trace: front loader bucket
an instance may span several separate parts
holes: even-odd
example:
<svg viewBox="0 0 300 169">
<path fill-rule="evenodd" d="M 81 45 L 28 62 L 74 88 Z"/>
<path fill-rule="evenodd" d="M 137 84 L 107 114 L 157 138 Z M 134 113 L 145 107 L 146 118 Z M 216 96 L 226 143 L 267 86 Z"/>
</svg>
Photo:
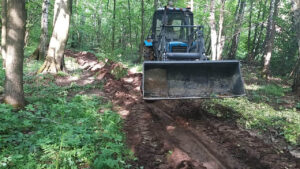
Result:
<svg viewBox="0 0 300 169">
<path fill-rule="evenodd" d="M 143 98 L 147 100 L 172 99 L 182 99 L 205 98 L 213 98 L 234 97 L 246 95 L 245 94 L 244 86 L 240 70 L 240 62 L 235 60 L 228 60 L 224 61 L 145 61 L 143 67 Z"/>
</svg>

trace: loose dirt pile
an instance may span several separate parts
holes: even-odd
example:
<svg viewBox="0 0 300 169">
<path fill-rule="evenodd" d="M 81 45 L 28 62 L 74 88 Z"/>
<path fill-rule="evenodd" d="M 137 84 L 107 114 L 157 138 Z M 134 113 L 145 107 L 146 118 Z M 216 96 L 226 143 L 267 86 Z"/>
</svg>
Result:
<svg viewBox="0 0 300 169">
<path fill-rule="evenodd" d="M 68 50 L 66 55 L 74 57 L 81 66 L 88 71 L 88 76 L 95 77 L 95 81 L 100 81 L 104 83 L 103 94 L 113 102 L 115 108 L 124 119 L 125 123 L 124 132 L 126 132 L 128 145 L 138 159 L 137 166 L 142 166 L 146 169 L 152 169 L 156 168 L 165 169 L 173 168 L 180 169 L 196 169 L 250 168 L 259 169 L 300 168 L 300 163 L 287 152 L 281 151 L 276 149 L 271 145 L 265 143 L 257 137 L 251 136 L 248 132 L 241 129 L 236 125 L 234 121 L 225 121 L 209 115 L 203 108 L 201 100 L 167 101 L 158 101 L 151 103 L 144 102 L 141 95 L 140 87 L 142 74 L 129 72 L 127 76 L 118 80 L 111 74 L 111 70 L 122 65 L 108 61 L 102 62 L 98 62 L 96 57 L 90 53 L 82 52 L 75 54 Z M 225 111 L 221 107 L 219 111 Z"/>
</svg>

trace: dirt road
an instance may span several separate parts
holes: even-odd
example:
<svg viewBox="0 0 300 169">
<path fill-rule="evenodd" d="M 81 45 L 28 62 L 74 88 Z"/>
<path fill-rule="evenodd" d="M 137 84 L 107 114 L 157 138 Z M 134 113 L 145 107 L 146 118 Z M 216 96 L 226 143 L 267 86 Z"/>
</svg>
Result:
<svg viewBox="0 0 300 169">
<path fill-rule="evenodd" d="M 135 154 L 138 159 L 137 166 L 147 169 L 167 169 L 171 168 L 182 169 L 238 169 L 243 168 L 263 169 L 300 168 L 299 159 L 297 165 L 297 159 L 293 158 L 289 153 L 277 149 L 254 136 L 252 136 L 246 131 L 238 127 L 234 120 L 224 120 L 210 115 L 202 106 L 202 100 L 186 100 L 158 101 L 151 103 L 144 102 L 141 96 L 140 87 L 141 79 L 142 75 L 138 73 L 129 73 L 129 75 L 117 81 L 108 71 L 116 64 L 111 64 L 111 66 L 105 66 L 95 70 L 93 76 L 97 75 L 98 80 L 105 81 L 104 88 L 105 96 L 111 100 L 119 113 L 125 119 L 125 126 L 124 130 L 127 136 L 127 143 L 129 147 Z M 219 111 L 228 111 L 226 108 L 220 107 Z M 91 64 L 91 69 L 97 64 Z M 86 65 L 88 61 L 81 63 Z M 86 60 L 82 56 L 81 60 Z"/>
</svg>

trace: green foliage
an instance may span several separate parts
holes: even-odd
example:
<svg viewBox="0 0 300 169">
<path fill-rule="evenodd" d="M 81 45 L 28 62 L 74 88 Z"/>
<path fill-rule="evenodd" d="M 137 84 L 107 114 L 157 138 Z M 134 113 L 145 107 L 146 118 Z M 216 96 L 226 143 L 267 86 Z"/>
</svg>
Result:
<svg viewBox="0 0 300 169">
<path fill-rule="evenodd" d="M 286 91 L 287 92 L 291 89 L 284 88 L 274 84 L 267 84 L 269 85 L 265 85 L 261 86 L 261 87 L 258 91 L 258 92 L 266 95 L 277 96 L 284 96 Z"/>
<path fill-rule="evenodd" d="M 74 84 L 70 86 L 62 87 L 54 85 L 52 75 L 45 75 L 36 77 L 27 75 L 24 87 L 26 98 L 29 103 L 24 110 L 16 111 L 4 104 L 0 104 L 0 168 L 84 168 L 88 167 L 99 168 L 129 168 L 128 161 L 133 159 L 133 156 L 126 147 L 124 141 L 125 137 L 122 131 L 122 121 L 118 114 L 111 111 L 111 104 L 104 102 L 101 98 L 82 95 L 76 95 L 70 98 L 70 93 L 76 93 L 80 91 L 98 87 L 91 85 L 81 87 Z M 102 114 L 98 113 L 99 108 L 106 111 Z M 29 67 L 25 70 L 31 70 Z"/>
<path fill-rule="evenodd" d="M 258 129 L 259 131 L 263 131 L 268 132 L 266 131 L 273 130 L 278 131 L 278 135 L 282 136 L 289 142 L 294 145 L 300 145 L 300 139 L 299 141 L 300 133 L 300 115 L 297 111 L 290 109 L 278 111 L 275 110 L 270 106 L 264 103 L 255 103 L 251 102 L 244 97 L 240 98 L 218 99 L 206 101 L 205 105 L 209 112 L 215 115 L 222 116 L 224 112 L 219 111 L 216 106 L 219 104 L 228 107 L 232 108 L 237 113 L 239 113 L 234 116 L 238 116 L 237 122 L 244 126 L 248 129 Z"/>
<path fill-rule="evenodd" d="M 124 77 L 128 74 L 128 69 L 123 67 L 124 66 L 119 65 L 115 67 L 111 72 L 117 80 L 118 80 Z"/>
</svg>

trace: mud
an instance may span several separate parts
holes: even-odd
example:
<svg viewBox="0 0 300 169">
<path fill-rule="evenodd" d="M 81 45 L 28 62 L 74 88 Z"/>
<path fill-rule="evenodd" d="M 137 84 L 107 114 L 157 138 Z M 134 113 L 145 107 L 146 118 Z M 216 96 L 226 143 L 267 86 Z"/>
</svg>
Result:
<svg viewBox="0 0 300 169">
<path fill-rule="evenodd" d="M 243 168 L 263 169 L 300 168 L 299 162 L 286 151 L 279 150 L 257 137 L 250 135 L 247 131 L 242 129 L 235 124 L 234 120 L 225 120 L 210 115 L 204 108 L 202 100 L 188 100 L 158 101 L 150 103 L 142 100 L 140 88 L 142 74 L 129 72 L 126 77 L 116 80 L 109 72 L 114 64 L 100 63 L 103 66 L 95 71 L 97 75 L 102 77 L 96 79 L 104 83 L 104 95 L 112 101 L 116 110 L 123 117 L 125 122 L 124 131 L 126 133 L 128 146 L 139 160 L 133 165 L 137 168 L 142 167 L 146 169 L 169 169 L 173 168 L 178 169 L 218 169 L 229 168 L 236 169 Z M 82 62 L 79 65 L 89 65 L 86 69 L 92 70 L 94 65 L 98 65 L 99 63 L 90 63 L 80 54 L 75 57 L 81 57 Z M 221 107 L 220 106 L 219 111 L 230 111 Z"/>
</svg>

